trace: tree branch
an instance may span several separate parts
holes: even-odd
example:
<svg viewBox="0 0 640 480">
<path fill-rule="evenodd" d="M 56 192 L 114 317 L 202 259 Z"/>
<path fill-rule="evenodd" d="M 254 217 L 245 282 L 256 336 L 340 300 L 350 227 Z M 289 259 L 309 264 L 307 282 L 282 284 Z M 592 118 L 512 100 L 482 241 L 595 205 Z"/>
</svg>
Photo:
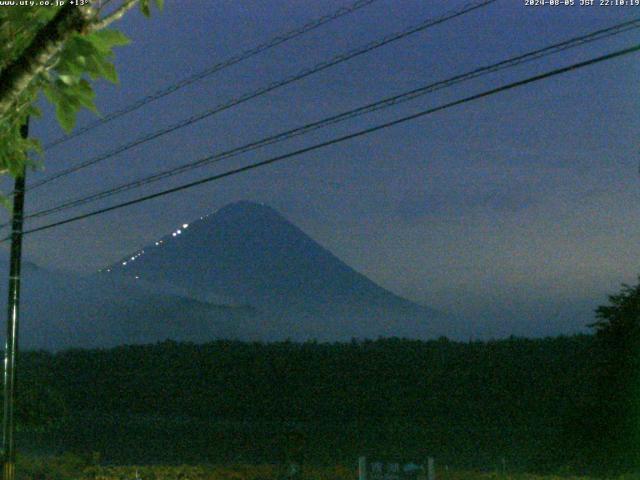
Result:
<svg viewBox="0 0 640 480">
<path fill-rule="evenodd" d="M 119 7 L 106 17 L 98 21 L 93 22 L 90 26 L 91 31 L 99 30 L 105 28 L 115 21 L 116 21 L 122 18 L 126 12 L 133 8 L 140 0 L 125 0 Z"/>
<path fill-rule="evenodd" d="M 38 31 L 31 43 L 18 58 L 0 72 L 0 118 L 4 117 L 17 99 L 27 88 L 36 76 L 44 70 L 47 64 L 62 48 L 65 42 L 73 33 L 84 31 L 89 25 L 93 10 L 68 4 L 58 11 L 45 27 Z"/>
</svg>

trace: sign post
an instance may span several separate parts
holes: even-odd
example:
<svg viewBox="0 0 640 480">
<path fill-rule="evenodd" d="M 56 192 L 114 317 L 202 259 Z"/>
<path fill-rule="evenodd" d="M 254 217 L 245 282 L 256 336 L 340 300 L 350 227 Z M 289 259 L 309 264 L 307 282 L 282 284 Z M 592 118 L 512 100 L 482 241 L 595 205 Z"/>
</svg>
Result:
<svg viewBox="0 0 640 480">
<path fill-rule="evenodd" d="M 365 456 L 361 456 L 358 460 L 358 480 L 367 480 L 367 469 L 366 458 Z"/>
<path fill-rule="evenodd" d="M 423 465 L 412 462 L 405 462 L 394 460 L 390 461 L 386 460 L 374 460 L 368 461 L 367 457 L 361 456 L 358 460 L 358 480 L 435 480 L 435 471 L 433 458 L 429 457 L 427 463 L 427 468 Z"/>
</svg>

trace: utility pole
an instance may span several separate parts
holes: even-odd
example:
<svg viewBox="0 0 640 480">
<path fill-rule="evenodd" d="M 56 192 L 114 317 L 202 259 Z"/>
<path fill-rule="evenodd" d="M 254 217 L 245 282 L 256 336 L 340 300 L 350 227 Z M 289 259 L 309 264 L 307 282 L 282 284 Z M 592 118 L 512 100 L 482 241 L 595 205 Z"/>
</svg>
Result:
<svg viewBox="0 0 640 480">
<path fill-rule="evenodd" d="M 20 282 L 22 235 L 24 208 L 25 184 L 26 170 L 23 166 L 22 172 L 15 178 L 14 186 L 11 241 L 9 283 L 8 294 L 8 311 L 3 380 L 3 429 L 2 434 L 3 480 L 15 480 L 15 456 L 14 435 L 15 431 L 14 416 L 15 376 L 16 359 L 18 348 L 18 333 Z M 24 139 L 28 136 L 28 119 L 21 128 L 21 134 Z"/>
</svg>

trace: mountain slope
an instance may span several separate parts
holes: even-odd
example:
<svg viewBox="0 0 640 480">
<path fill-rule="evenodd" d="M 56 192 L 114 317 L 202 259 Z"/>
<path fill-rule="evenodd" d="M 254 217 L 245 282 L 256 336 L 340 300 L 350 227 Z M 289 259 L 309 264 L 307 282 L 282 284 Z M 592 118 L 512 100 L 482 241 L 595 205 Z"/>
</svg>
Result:
<svg viewBox="0 0 640 480">
<path fill-rule="evenodd" d="M 266 340 L 288 338 L 296 339 L 341 340 L 357 337 L 400 336 L 426 338 L 438 335 L 460 336 L 460 325 L 439 312 L 417 305 L 382 288 L 345 264 L 270 207 L 250 202 L 238 202 L 230 205 L 179 229 L 106 269 L 103 274 L 135 280 L 149 288 L 165 291 L 178 291 L 193 298 L 254 306 L 259 312 L 254 324 L 241 333 L 249 338 Z"/>
<path fill-rule="evenodd" d="M 61 273 L 47 271 L 24 261 L 22 276 L 20 333 L 20 348 L 56 350 L 73 347 L 107 347 L 126 344 L 154 343 L 168 339 L 199 342 L 207 341 L 217 338 L 236 338 L 236 326 L 242 323 L 243 316 L 252 314 L 248 309 L 217 306 L 173 295 L 148 292 L 134 285 L 107 278 L 83 278 Z M 6 282 L 0 282 L 0 308 L 6 311 Z M 6 263 L 0 266 L 0 271 L 7 272 Z M 0 337 L 5 338 L 3 328 Z"/>
</svg>

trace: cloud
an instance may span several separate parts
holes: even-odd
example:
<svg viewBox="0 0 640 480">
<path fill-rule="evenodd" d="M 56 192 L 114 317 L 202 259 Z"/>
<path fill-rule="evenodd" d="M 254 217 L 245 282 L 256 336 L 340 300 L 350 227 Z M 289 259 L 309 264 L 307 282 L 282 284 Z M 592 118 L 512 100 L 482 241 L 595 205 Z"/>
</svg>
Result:
<svg viewBox="0 0 640 480">
<path fill-rule="evenodd" d="M 454 214 L 458 212 L 471 212 L 475 210 L 490 210 L 500 213 L 510 214 L 525 209 L 538 201 L 535 196 L 525 188 L 520 188 L 516 185 L 506 188 L 496 186 L 486 190 L 471 189 L 467 190 L 454 189 L 446 191 L 429 192 L 425 191 L 413 192 L 406 192 L 397 204 L 396 212 L 403 221 L 412 221 L 430 215 Z"/>
</svg>

